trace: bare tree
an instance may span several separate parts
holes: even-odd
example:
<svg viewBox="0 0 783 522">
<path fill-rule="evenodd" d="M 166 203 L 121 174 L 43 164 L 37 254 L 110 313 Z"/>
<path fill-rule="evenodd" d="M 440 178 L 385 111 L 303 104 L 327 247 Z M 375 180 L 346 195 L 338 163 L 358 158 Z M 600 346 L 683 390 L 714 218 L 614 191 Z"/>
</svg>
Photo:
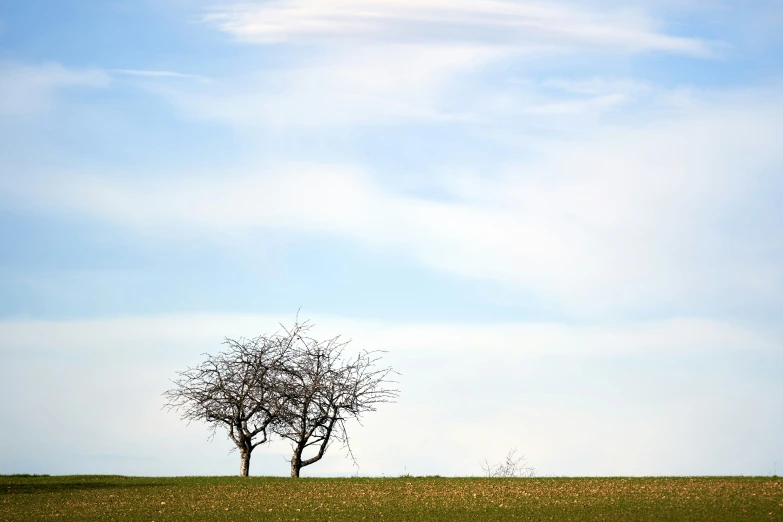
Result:
<svg viewBox="0 0 783 522">
<path fill-rule="evenodd" d="M 204 421 L 212 427 L 212 438 L 218 428 L 223 428 L 239 450 L 241 459 L 240 476 L 248 476 L 251 453 L 258 446 L 268 441 L 268 430 L 278 418 L 278 414 L 285 406 L 285 395 L 279 391 L 280 377 L 291 354 L 291 339 L 285 336 L 276 335 L 271 337 L 258 337 L 253 339 L 225 340 L 226 349 L 214 356 L 205 353 L 207 360 L 197 366 L 178 373 L 172 389 L 164 393 L 169 410 L 180 411 L 183 419 L 189 421 Z"/>
<path fill-rule="evenodd" d="M 508 453 L 504 461 L 494 465 L 490 465 L 486 460 L 481 466 L 487 477 L 494 478 L 529 477 L 535 476 L 535 469 L 529 465 L 523 456 L 519 457 L 516 456 L 516 448 L 512 448 Z"/>
<path fill-rule="evenodd" d="M 285 331 L 292 340 L 293 355 L 286 366 L 284 382 L 281 388 L 284 394 L 285 408 L 274 427 L 275 433 L 292 443 L 291 477 L 299 478 L 302 467 L 308 466 L 320 460 L 333 441 L 341 442 L 353 459 L 345 423 L 349 419 L 359 419 L 364 412 L 375 411 L 377 404 L 391 402 L 398 396 L 398 390 L 387 387 L 391 381 L 387 379 L 393 371 L 390 367 L 378 368 L 379 352 L 364 351 L 353 357 L 347 357 L 344 352 L 348 342 L 340 340 L 340 336 L 323 341 L 317 341 L 309 336 L 310 324 L 297 322 L 293 329 Z M 304 455 L 311 452 L 310 457 Z"/>
</svg>

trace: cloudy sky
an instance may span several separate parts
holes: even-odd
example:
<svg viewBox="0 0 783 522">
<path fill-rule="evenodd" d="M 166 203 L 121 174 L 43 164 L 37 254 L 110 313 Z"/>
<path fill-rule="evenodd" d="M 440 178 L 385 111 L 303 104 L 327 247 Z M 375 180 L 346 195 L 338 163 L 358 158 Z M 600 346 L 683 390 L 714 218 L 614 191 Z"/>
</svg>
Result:
<svg viewBox="0 0 783 522">
<path fill-rule="evenodd" d="M 0 473 L 237 474 L 238 458 L 227 440 L 160 408 L 174 372 L 219 349 L 222 338 L 272 333 L 279 322 L 290 323 L 299 306 L 323 337 L 341 333 L 360 348 L 389 350 L 385 359 L 399 371 L 400 400 L 351 427 L 359 470 L 337 449 L 303 475 L 481 474 L 480 462 L 498 460 L 512 447 L 524 453 L 539 475 L 770 474 L 783 468 L 783 65 L 783 3 L 779 0 L 600 0 L 545 2 L 522 0 L 49 0 L 0 0 L 0 419 Z M 278 442 L 255 452 L 251 474 L 288 474 L 287 444 Z"/>
</svg>

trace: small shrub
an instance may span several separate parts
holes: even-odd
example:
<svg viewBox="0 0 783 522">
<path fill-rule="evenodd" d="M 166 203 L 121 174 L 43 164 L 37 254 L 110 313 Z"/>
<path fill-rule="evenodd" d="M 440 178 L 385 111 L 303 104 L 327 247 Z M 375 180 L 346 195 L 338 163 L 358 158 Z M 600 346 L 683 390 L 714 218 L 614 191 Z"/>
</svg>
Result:
<svg viewBox="0 0 783 522">
<path fill-rule="evenodd" d="M 524 456 L 516 457 L 516 448 L 512 448 L 508 453 L 504 461 L 494 465 L 490 465 L 486 459 L 484 464 L 481 466 L 487 477 L 494 478 L 531 477 L 535 477 L 535 469 L 531 466 L 529 466 L 527 461 Z"/>
</svg>

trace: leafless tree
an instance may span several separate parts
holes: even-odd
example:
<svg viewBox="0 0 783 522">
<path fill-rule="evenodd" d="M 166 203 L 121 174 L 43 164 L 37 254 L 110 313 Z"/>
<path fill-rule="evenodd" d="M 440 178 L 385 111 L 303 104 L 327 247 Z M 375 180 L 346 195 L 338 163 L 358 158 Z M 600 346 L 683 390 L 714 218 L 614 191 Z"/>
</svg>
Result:
<svg viewBox="0 0 783 522">
<path fill-rule="evenodd" d="M 212 427 L 212 437 L 219 428 L 225 429 L 239 451 L 241 459 L 240 476 L 248 476 L 251 453 L 258 446 L 268 441 L 270 428 L 278 418 L 278 413 L 285 408 L 285 396 L 279 388 L 283 371 L 291 356 L 291 338 L 275 334 L 271 337 L 258 337 L 253 339 L 225 340 L 226 349 L 214 356 L 206 354 L 206 361 L 197 366 L 178 373 L 172 389 L 164 393 L 167 408 L 181 412 L 182 418 L 188 421 L 204 421 Z"/>
<path fill-rule="evenodd" d="M 487 477 L 494 478 L 529 477 L 535 476 L 535 469 L 529 465 L 523 456 L 519 457 L 516 456 L 516 448 L 509 450 L 504 462 L 493 465 L 490 465 L 486 460 L 481 466 Z"/>
<path fill-rule="evenodd" d="M 348 357 L 345 353 L 346 342 L 337 337 L 321 341 L 309 337 L 311 324 L 297 322 L 294 328 L 285 332 L 293 339 L 293 355 L 286 366 L 283 386 L 285 407 L 273 429 L 278 435 L 292 442 L 291 477 L 299 477 L 301 468 L 313 464 L 321 459 L 332 442 L 337 441 L 343 444 L 352 458 L 345 422 L 350 419 L 359 419 L 364 412 L 374 411 L 379 403 L 393 402 L 398 395 L 398 390 L 388 387 L 393 370 L 389 367 L 377 368 L 380 357 L 379 352 L 364 351 L 353 357 Z"/>
</svg>

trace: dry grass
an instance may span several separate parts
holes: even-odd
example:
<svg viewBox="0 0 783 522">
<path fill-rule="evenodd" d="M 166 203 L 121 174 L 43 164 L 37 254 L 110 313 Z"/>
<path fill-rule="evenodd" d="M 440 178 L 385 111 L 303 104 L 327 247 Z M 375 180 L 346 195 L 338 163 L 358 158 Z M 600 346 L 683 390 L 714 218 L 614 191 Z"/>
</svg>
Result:
<svg viewBox="0 0 783 522">
<path fill-rule="evenodd" d="M 236 478 L 232 477 L 140 478 L 112 476 L 30 477 L 0 476 L 0 520 L 90 520 L 149 521 L 200 520 L 338 521 L 379 520 L 385 521 L 534 520 L 617 520 L 740 521 L 783 520 L 783 478 L 572 478 L 505 479 L 452 478 L 334 479 Z"/>
</svg>

